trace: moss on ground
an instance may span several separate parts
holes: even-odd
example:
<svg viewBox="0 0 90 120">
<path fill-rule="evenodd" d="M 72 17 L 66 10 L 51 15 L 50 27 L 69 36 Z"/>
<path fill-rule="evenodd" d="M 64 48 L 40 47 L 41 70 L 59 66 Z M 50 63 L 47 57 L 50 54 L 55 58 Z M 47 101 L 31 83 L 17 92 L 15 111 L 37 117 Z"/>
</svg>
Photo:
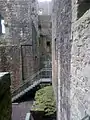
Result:
<svg viewBox="0 0 90 120">
<path fill-rule="evenodd" d="M 44 111 L 45 113 L 45 115 L 53 115 L 56 111 L 56 103 L 54 97 L 53 89 L 52 86 L 48 86 L 46 87 L 45 87 L 37 91 L 35 97 L 35 102 L 33 106 L 32 110 L 37 111 Z"/>
</svg>

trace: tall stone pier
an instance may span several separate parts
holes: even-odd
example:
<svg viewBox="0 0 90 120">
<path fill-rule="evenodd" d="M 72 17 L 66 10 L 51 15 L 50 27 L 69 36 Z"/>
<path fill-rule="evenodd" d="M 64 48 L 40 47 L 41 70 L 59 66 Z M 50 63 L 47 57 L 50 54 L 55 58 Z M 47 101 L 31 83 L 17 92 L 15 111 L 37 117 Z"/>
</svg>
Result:
<svg viewBox="0 0 90 120">
<path fill-rule="evenodd" d="M 53 82 L 54 90 L 56 94 L 58 107 L 57 110 L 58 116 L 58 120 L 78 120 L 89 119 L 90 117 L 90 0 L 52 0 L 54 1 L 53 6 L 52 25 L 52 49 L 53 69 Z"/>
<path fill-rule="evenodd" d="M 52 34 L 53 40 L 52 38 L 53 57 L 52 55 L 53 61 L 53 85 L 55 89 L 54 91 L 56 91 L 57 100 L 58 108 L 57 107 L 58 115 L 58 120 L 70 120 L 70 74 L 71 56 L 71 28 L 72 12 L 71 8 L 72 8 L 71 4 L 71 0 L 54 0 L 53 7 L 53 14 L 52 19 L 53 25 Z"/>
<path fill-rule="evenodd" d="M 10 78 L 10 74 L 6 72 L 2 73 L 4 72 L 0 73 L 0 120 L 11 120 L 11 107 L 12 109 L 11 103 L 11 99 L 10 86 L 11 83 Z"/>
</svg>

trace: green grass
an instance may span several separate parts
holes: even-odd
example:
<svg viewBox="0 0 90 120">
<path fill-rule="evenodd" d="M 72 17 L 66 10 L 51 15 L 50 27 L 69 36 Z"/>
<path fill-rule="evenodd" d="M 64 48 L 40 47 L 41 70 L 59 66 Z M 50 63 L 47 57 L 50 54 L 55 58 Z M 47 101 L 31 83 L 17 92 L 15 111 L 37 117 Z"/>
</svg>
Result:
<svg viewBox="0 0 90 120">
<path fill-rule="evenodd" d="M 54 97 L 53 89 L 52 86 L 49 86 L 45 87 L 37 91 L 35 97 L 35 102 L 33 106 L 32 110 L 39 111 L 44 111 L 45 113 L 45 115 L 51 115 L 55 113 L 56 111 L 56 103 Z"/>
</svg>

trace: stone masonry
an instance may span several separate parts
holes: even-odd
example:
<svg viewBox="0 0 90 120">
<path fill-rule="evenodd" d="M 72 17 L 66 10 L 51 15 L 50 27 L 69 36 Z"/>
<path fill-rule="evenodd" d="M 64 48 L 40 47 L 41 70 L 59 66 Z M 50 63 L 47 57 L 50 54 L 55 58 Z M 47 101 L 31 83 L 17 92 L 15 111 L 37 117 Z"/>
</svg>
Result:
<svg viewBox="0 0 90 120">
<path fill-rule="evenodd" d="M 86 116 L 86 115 L 90 115 L 90 80 L 89 82 L 90 76 L 89 72 L 90 70 L 90 21 L 90 1 L 88 0 L 71 0 L 73 1 L 67 0 L 55 0 L 52 2 L 54 2 L 52 18 L 53 23 L 52 28 L 52 33 L 53 39 L 52 37 L 53 57 L 53 85 L 55 89 L 57 98 L 58 110 L 58 120 L 80 120 Z"/>
<path fill-rule="evenodd" d="M 53 15 L 52 13 L 52 79 L 53 77 L 52 82 L 53 80 L 52 84 L 54 89 L 55 97 L 56 99 L 57 97 L 57 83 L 58 85 L 57 80 L 57 63 L 56 56 L 57 58 L 56 53 L 56 27 L 57 29 L 56 25 L 57 23 L 56 22 L 57 16 L 56 18 L 57 13 L 56 15 L 57 10 L 57 6 L 56 3 L 57 5 L 56 1 L 57 0 L 53 1 L 53 5 L 55 4 L 55 7 L 54 5 L 52 11 Z"/>
<path fill-rule="evenodd" d="M 90 67 L 90 8 L 90 0 L 89 2 L 86 0 L 80 1 L 80 0 L 77 2 L 75 1 L 76 4 L 75 3 L 73 7 L 74 9 L 76 5 L 77 6 L 77 11 L 75 12 L 72 11 L 72 16 L 74 16 L 74 13 L 77 13 L 76 20 L 73 20 L 72 29 L 72 34 L 73 40 L 72 44 L 71 59 L 71 97 L 70 95 L 71 103 L 71 119 L 76 120 L 76 119 L 79 120 L 86 116 L 87 114 L 90 115 L 90 82 L 90 73 L 89 75 Z M 80 15 L 78 18 L 78 14 Z M 89 4 L 89 9 L 88 7 Z M 84 7 L 83 5 L 84 3 Z"/>
<path fill-rule="evenodd" d="M 12 90 L 16 89 L 17 88 L 25 82 L 26 82 L 27 78 L 31 78 L 29 77 L 36 72 L 39 68 L 39 64 L 38 41 L 37 43 L 38 37 L 38 24 L 37 5 L 37 0 L 0 0 L 0 15 L 4 18 L 5 22 L 5 29 L 6 33 L 2 35 L 0 35 L 0 71 L 9 71 L 11 74 L 11 78 L 12 78 L 11 82 L 12 86 Z M 35 36 L 34 38 L 34 34 L 35 32 Z"/>
<path fill-rule="evenodd" d="M 56 85 L 56 87 L 55 91 L 59 93 L 57 95 L 58 116 L 58 120 L 70 120 L 70 67 L 71 61 L 70 63 L 71 53 L 71 13 L 72 15 L 71 6 L 71 1 L 69 0 L 56 0 L 55 2 L 54 0 L 54 5 L 56 5 L 56 10 L 54 6 L 53 10 L 53 14 L 52 18 L 54 18 L 53 21 L 53 38 L 54 36 L 53 41 L 53 64 L 53 80 L 54 88 Z M 57 85 L 58 83 L 58 87 Z M 57 90 L 58 88 L 58 92 Z M 59 81 L 56 81 L 57 80 Z"/>
</svg>

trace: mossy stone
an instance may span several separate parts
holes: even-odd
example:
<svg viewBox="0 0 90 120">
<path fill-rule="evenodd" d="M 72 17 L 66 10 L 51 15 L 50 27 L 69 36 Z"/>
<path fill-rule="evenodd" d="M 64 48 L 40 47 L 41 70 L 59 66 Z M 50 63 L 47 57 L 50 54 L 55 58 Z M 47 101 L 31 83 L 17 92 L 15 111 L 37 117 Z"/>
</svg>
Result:
<svg viewBox="0 0 90 120">
<path fill-rule="evenodd" d="M 33 106 L 32 110 L 39 111 L 44 111 L 46 116 L 49 115 L 51 115 L 55 113 L 56 111 L 56 102 L 54 98 L 54 95 L 52 86 L 49 86 L 45 87 L 37 91 L 35 97 L 35 102 Z"/>
</svg>

